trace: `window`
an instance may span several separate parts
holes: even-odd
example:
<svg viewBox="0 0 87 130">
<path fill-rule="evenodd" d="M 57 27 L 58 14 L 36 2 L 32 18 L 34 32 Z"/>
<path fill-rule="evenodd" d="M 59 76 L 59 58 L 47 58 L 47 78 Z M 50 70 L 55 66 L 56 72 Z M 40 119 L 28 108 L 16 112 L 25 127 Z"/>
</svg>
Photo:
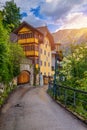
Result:
<svg viewBox="0 0 87 130">
<path fill-rule="evenodd" d="M 47 49 L 47 45 L 46 43 L 46 47 Z"/>
<path fill-rule="evenodd" d="M 46 49 L 44 52 L 44 55 L 46 55 Z"/>
<path fill-rule="evenodd" d="M 33 34 L 31 33 L 29 33 L 29 38 L 32 38 L 33 36 Z"/>
<path fill-rule="evenodd" d="M 48 58 L 50 56 L 50 52 L 48 52 Z"/>
<path fill-rule="evenodd" d="M 42 65 L 42 61 L 40 61 L 40 65 Z"/>
<path fill-rule="evenodd" d="M 54 66 L 52 66 L 52 71 L 54 71 Z"/>
<path fill-rule="evenodd" d="M 35 50 L 38 51 L 39 51 L 39 47 L 35 45 Z"/>
<path fill-rule="evenodd" d="M 50 66 L 50 63 L 48 63 L 48 66 Z"/>
<path fill-rule="evenodd" d="M 38 46 L 35 47 L 35 45 L 30 45 L 28 46 L 23 46 L 23 50 L 26 51 L 31 51 L 38 50 Z"/>
<path fill-rule="evenodd" d="M 29 46 L 25 46 L 25 51 L 28 51 L 29 50 Z"/>
<path fill-rule="evenodd" d="M 46 75 L 46 72 L 44 72 L 44 75 Z"/>
<path fill-rule="evenodd" d="M 44 62 L 44 66 L 46 66 L 46 62 Z"/>
<path fill-rule="evenodd" d="M 49 41 L 47 41 L 48 46 L 49 45 Z"/>
<path fill-rule="evenodd" d="M 40 51 L 41 55 L 42 53 L 42 48 Z"/>
<path fill-rule="evenodd" d="M 32 33 L 24 33 L 22 34 L 18 34 L 18 39 L 23 39 L 30 38 L 34 37 L 34 34 Z"/>
<path fill-rule="evenodd" d="M 39 59 L 35 59 L 35 64 L 39 64 Z"/>
<path fill-rule="evenodd" d="M 50 72 L 48 72 L 48 76 L 50 76 Z"/>
<path fill-rule="evenodd" d="M 34 50 L 34 47 L 35 46 L 31 45 L 31 50 Z"/>
</svg>

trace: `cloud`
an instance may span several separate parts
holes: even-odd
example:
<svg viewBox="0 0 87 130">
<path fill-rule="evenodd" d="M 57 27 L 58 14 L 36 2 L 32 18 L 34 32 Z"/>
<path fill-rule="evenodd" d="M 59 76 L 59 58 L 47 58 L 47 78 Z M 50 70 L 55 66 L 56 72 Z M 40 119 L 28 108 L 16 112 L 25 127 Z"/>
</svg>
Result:
<svg viewBox="0 0 87 130">
<path fill-rule="evenodd" d="M 84 1 L 80 0 L 75 1 L 77 0 L 54 0 L 56 1 L 52 0 L 46 0 L 46 1 L 41 7 L 41 13 L 44 14 L 49 17 L 53 17 L 54 20 L 66 17 L 67 14 L 68 16 L 68 14 L 74 7 L 79 5 L 83 3 L 85 1 L 83 0 Z"/>
<path fill-rule="evenodd" d="M 46 2 L 50 3 L 51 2 L 54 0 L 46 0 Z"/>
<path fill-rule="evenodd" d="M 34 26 L 40 26 L 48 24 L 47 25 L 51 31 L 56 30 L 58 28 L 72 28 L 70 27 L 76 28 L 78 25 L 78 27 L 87 26 L 87 16 L 86 18 L 87 12 L 87 1 L 85 0 L 14 0 L 15 3 L 16 1 L 17 6 L 20 7 L 20 10 L 23 18 L 22 21 L 24 20 L 28 22 L 29 23 Z M 0 2 L 4 4 L 7 1 L 11 1 L 9 0 L 0 0 Z M 54 30 L 53 28 L 54 26 Z"/>
<path fill-rule="evenodd" d="M 26 21 L 32 25 L 35 26 L 41 26 L 46 25 L 46 22 L 44 17 L 43 14 L 40 14 L 40 5 L 42 5 L 44 0 L 23 0 L 23 3 L 22 0 L 14 0 L 14 2 L 18 5 L 16 6 L 20 7 L 21 14 L 23 18 L 22 21 Z M 4 5 L 7 0 L 2 0 L 1 1 L 3 4 Z M 8 0 L 9 1 L 11 0 Z"/>
<path fill-rule="evenodd" d="M 85 3 L 80 7 L 76 10 L 79 12 L 82 12 L 87 15 L 87 2 Z"/>
<path fill-rule="evenodd" d="M 37 9 L 37 7 L 41 7 L 40 8 L 39 12 L 40 16 L 44 17 L 43 16 L 51 17 L 54 21 L 55 20 L 66 17 L 71 10 L 76 6 L 81 5 L 83 3 L 84 3 L 85 0 L 23 0 L 23 3 L 22 0 L 14 0 L 17 4 L 17 6 L 19 6 L 21 10 L 21 12 L 26 12 L 27 14 L 30 10 L 31 9 Z M 5 2 L 7 0 L 1 0 L 1 2 Z"/>
<path fill-rule="evenodd" d="M 16 6 L 20 7 L 21 11 L 29 11 L 31 9 L 29 8 L 34 8 L 38 6 L 41 2 L 42 1 L 44 0 L 39 1 L 41 0 L 14 0 L 14 2 L 18 5 Z M 4 5 L 6 1 L 12 1 L 10 0 L 0 0 L 0 2 Z"/>
<path fill-rule="evenodd" d="M 63 21 L 62 26 L 60 29 L 67 29 L 70 28 L 68 29 L 77 28 L 82 28 L 87 27 L 87 16 L 82 13 L 73 13 L 69 14 L 66 18 L 67 19 Z"/>
<path fill-rule="evenodd" d="M 33 15 L 31 14 L 33 13 L 26 14 L 29 15 L 27 17 L 23 17 L 22 21 L 26 21 L 27 22 L 31 25 L 35 27 L 42 26 L 44 26 L 46 23 L 46 21 L 38 18 Z"/>
</svg>

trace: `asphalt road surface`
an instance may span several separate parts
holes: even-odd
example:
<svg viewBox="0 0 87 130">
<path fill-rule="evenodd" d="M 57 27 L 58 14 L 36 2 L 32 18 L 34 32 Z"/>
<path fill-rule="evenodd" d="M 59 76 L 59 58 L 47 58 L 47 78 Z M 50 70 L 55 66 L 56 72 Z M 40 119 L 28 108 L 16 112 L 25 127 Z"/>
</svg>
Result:
<svg viewBox="0 0 87 130">
<path fill-rule="evenodd" d="M 25 86 L 19 89 L 13 94 L 11 96 L 7 103 L 2 110 L 2 112 L 0 115 L 0 130 L 87 130 L 87 126 L 80 121 L 78 120 L 68 112 L 61 107 L 52 100 L 46 92 L 47 87 L 46 86 L 42 87 L 35 88 L 30 90 L 28 89 L 29 87 L 30 86 L 26 85 Z"/>
</svg>

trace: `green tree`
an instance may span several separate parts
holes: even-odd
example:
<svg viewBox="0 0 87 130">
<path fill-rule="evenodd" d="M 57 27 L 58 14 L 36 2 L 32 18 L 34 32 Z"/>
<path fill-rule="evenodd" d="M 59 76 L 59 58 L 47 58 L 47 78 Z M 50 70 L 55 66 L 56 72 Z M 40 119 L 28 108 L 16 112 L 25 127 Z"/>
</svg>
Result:
<svg viewBox="0 0 87 130">
<path fill-rule="evenodd" d="M 17 44 L 13 43 L 10 43 L 9 38 L 9 34 L 8 32 L 4 27 L 2 23 L 2 20 L 4 19 L 0 19 L 0 82 L 8 83 L 8 82 L 12 80 L 12 78 L 18 75 L 20 70 L 20 64 L 21 60 L 24 56 L 23 50 L 21 46 Z M 1 13 L 0 16 L 2 16 Z"/>
<path fill-rule="evenodd" d="M 9 1 L 8 0 L 5 4 L 3 11 L 3 17 L 4 15 L 3 19 L 4 17 L 3 22 L 5 27 L 10 28 L 10 31 L 14 30 L 13 29 L 18 27 L 20 23 L 21 17 L 20 12 L 20 8 L 18 7 L 17 6 L 14 2 L 13 0 Z"/>
<path fill-rule="evenodd" d="M 71 45 L 70 48 L 68 55 L 65 56 L 63 60 L 63 67 L 62 72 L 66 77 L 67 81 L 63 83 L 67 83 L 65 84 L 68 85 L 72 87 L 77 87 L 81 89 L 85 89 L 86 91 L 87 76 L 87 44 L 85 43 L 81 43 L 83 44 L 75 45 Z"/>
<path fill-rule="evenodd" d="M 8 34 L 6 30 L 4 28 L 2 24 L 2 22 L 0 19 L 0 81 L 6 81 L 10 78 L 9 75 L 8 65 L 9 57 L 8 59 L 9 47 L 7 46 L 8 38 Z"/>
<path fill-rule="evenodd" d="M 10 59 L 12 66 L 13 70 L 13 74 L 14 78 L 16 76 L 20 73 L 20 65 L 21 61 L 24 57 L 24 53 L 22 47 L 16 43 L 10 43 Z"/>
</svg>

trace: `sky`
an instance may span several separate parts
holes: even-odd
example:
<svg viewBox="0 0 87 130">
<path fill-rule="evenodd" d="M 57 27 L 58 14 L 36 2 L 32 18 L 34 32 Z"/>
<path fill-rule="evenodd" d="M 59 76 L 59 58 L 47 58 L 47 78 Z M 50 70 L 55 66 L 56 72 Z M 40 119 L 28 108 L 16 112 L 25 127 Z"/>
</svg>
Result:
<svg viewBox="0 0 87 130">
<path fill-rule="evenodd" d="M 22 16 L 22 21 L 26 21 L 27 22 L 31 25 L 35 27 L 43 26 L 47 26 L 49 30 L 49 31 L 54 32 L 58 31 L 56 30 L 69 29 L 82 28 L 87 27 L 87 0 L 14 0 L 14 1 L 17 5 L 17 7 L 20 7 L 20 12 Z M 4 5 L 7 0 L 1 0 L 0 1 L 0 9 L 2 5 Z M 11 0 L 8 0 L 9 1 Z"/>
</svg>

